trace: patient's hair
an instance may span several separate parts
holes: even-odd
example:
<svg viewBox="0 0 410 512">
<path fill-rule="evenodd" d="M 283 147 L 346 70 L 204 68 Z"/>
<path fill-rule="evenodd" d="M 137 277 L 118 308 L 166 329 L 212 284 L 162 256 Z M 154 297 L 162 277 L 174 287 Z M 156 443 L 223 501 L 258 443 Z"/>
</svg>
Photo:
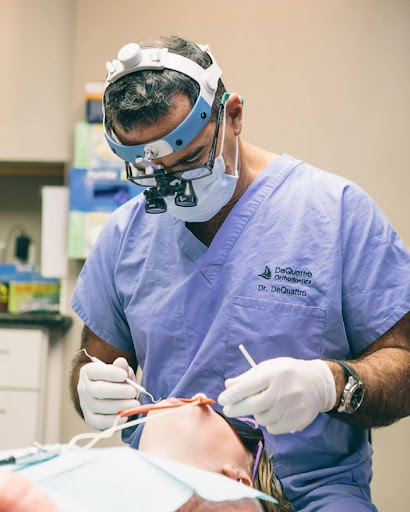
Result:
<svg viewBox="0 0 410 512">
<path fill-rule="evenodd" d="M 276 499 L 279 504 L 275 504 L 261 500 L 259 500 L 265 512 L 293 512 L 293 508 L 284 495 L 282 487 L 279 478 L 275 475 L 273 457 L 269 456 L 264 445 L 262 450 L 253 483 L 253 487 Z M 231 425 L 233 430 L 237 435 L 248 452 L 249 456 L 248 463 L 249 464 L 248 471 L 250 475 L 253 475 L 254 467 L 259 445 L 264 439 L 263 431 L 259 427 L 257 423 L 250 418 L 228 418 L 222 413 L 217 412 Z"/>
<path fill-rule="evenodd" d="M 264 448 L 261 455 L 254 483 L 255 488 L 275 498 L 279 503 L 278 505 L 262 500 L 260 502 L 265 512 L 293 512 L 293 508 L 284 495 L 281 483 L 277 476 L 275 475 L 272 457 L 268 455 L 266 449 Z M 250 458 L 250 471 L 251 473 L 255 460 L 255 456 L 252 454 Z"/>
</svg>

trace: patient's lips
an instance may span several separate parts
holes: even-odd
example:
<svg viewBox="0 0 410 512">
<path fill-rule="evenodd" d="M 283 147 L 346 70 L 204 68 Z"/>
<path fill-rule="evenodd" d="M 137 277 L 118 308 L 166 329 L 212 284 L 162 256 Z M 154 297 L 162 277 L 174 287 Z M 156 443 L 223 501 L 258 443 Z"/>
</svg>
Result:
<svg viewBox="0 0 410 512">
<path fill-rule="evenodd" d="M 160 402 L 163 404 L 181 404 L 181 406 L 184 402 L 179 398 L 175 397 L 171 397 L 166 399 L 165 399 Z"/>
</svg>

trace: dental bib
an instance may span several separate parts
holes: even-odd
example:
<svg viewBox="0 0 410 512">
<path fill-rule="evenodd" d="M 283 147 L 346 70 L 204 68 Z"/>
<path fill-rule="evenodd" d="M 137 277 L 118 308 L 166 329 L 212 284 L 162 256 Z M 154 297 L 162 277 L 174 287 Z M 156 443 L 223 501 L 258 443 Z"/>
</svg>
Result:
<svg viewBox="0 0 410 512">
<path fill-rule="evenodd" d="M 60 455 L 50 460 L 18 469 L 21 474 L 33 482 L 63 510 L 81 512 L 111 512 L 115 510 L 127 510 L 134 507 L 141 512 L 173 512 L 183 505 L 195 494 L 209 501 L 227 501 L 245 498 L 256 498 L 276 503 L 275 499 L 261 492 L 222 475 L 135 450 L 128 447 L 87 449 L 68 449 Z"/>
</svg>

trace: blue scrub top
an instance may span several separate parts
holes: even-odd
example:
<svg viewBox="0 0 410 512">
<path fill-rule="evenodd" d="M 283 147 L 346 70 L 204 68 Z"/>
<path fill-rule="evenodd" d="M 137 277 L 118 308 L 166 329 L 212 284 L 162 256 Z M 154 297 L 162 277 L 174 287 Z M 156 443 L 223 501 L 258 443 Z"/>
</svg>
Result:
<svg viewBox="0 0 410 512">
<path fill-rule="evenodd" d="M 242 342 L 256 362 L 281 356 L 309 359 L 352 359 L 399 320 L 410 308 L 410 257 L 401 240 L 371 198 L 355 184 L 343 178 L 322 171 L 286 155 L 281 155 L 252 182 L 223 223 L 208 249 L 172 214 L 150 215 L 144 212 L 144 197 L 138 196 L 115 211 L 105 226 L 80 275 L 72 301 L 73 309 L 93 332 L 110 344 L 123 350 L 134 351 L 143 372 L 143 384 L 156 398 L 172 396 L 188 397 L 202 391 L 215 400 L 224 388 L 224 381 L 250 368 L 237 346 Z M 368 497 L 371 474 L 371 452 L 367 430 L 350 426 L 323 413 L 303 432 L 277 436 L 266 433 L 268 450 L 275 454 L 276 472 L 283 482 L 288 498 L 293 500 L 325 484 L 341 483 L 359 486 Z M 133 432 L 127 440 L 134 446 L 138 446 L 139 432 Z"/>
</svg>

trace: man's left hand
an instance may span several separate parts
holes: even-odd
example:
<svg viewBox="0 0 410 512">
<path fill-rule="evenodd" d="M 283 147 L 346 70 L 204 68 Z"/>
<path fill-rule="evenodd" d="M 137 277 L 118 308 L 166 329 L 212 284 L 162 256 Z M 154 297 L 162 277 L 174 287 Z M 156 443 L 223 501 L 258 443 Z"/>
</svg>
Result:
<svg viewBox="0 0 410 512">
<path fill-rule="evenodd" d="M 220 405 L 224 406 L 223 411 L 227 417 L 237 417 L 251 415 L 273 435 L 291 433 L 302 430 L 312 423 L 320 412 L 327 412 L 335 407 L 336 397 L 335 379 L 326 361 L 316 360 L 305 361 L 286 357 L 280 357 L 265 361 L 248 371 L 237 377 L 226 380 L 225 384 L 227 389 L 219 395 L 218 401 Z"/>
</svg>

